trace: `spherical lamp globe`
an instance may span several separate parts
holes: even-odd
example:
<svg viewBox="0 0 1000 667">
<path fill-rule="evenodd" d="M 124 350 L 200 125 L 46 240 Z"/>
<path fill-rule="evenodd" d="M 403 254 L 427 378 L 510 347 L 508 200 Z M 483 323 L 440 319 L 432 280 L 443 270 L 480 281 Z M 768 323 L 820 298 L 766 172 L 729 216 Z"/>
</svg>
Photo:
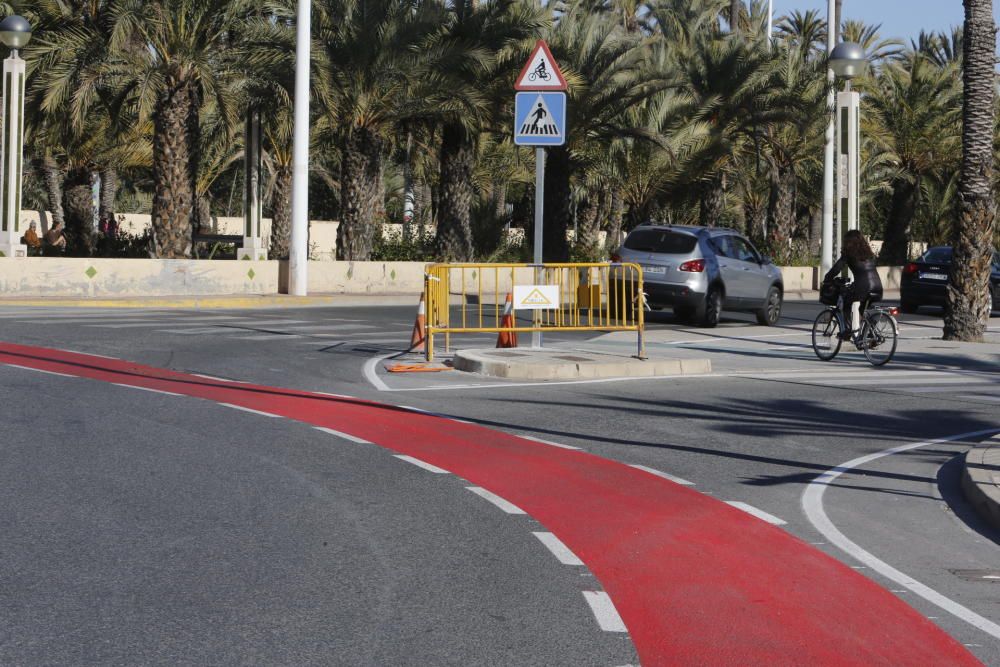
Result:
<svg viewBox="0 0 1000 667">
<path fill-rule="evenodd" d="M 867 66 L 868 62 L 864 52 L 864 48 L 859 44 L 851 42 L 842 42 L 836 46 L 830 55 L 829 62 L 830 67 L 839 78 L 852 79 L 863 74 Z"/>
<path fill-rule="evenodd" d="M 0 41 L 11 50 L 15 52 L 28 44 L 32 36 L 31 27 L 28 21 L 23 17 L 16 15 L 11 15 L 0 21 Z"/>
</svg>

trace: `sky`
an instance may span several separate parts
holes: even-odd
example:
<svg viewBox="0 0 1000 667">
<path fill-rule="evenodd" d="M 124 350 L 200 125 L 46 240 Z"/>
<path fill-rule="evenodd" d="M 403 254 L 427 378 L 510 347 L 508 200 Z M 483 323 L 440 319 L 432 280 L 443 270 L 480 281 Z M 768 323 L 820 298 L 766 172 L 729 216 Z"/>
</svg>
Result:
<svg viewBox="0 0 1000 667">
<path fill-rule="evenodd" d="M 964 19 L 963 0 L 843 0 L 843 13 L 846 20 L 860 20 L 870 24 L 882 24 L 882 37 L 897 37 L 907 42 L 918 35 L 922 29 L 928 32 L 940 32 L 962 24 Z M 826 18 L 828 0 L 774 0 L 775 19 L 794 10 L 819 9 L 822 17 Z M 994 17 L 1000 22 L 1000 0 L 994 0 Z"/>
</svg>

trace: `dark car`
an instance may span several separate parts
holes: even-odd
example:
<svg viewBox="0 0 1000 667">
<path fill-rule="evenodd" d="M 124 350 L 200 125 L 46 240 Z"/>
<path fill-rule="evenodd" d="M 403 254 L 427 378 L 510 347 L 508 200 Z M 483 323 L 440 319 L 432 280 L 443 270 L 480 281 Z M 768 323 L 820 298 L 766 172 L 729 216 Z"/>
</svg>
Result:
<svg viewBox="0 0 1000 667">
<path fill-rule="evenodd" d="M 947 246 L 929 248 L 920 258 L 907 264 L 903 270 L 900 287 L 901 291 L 901 310 L 906 313 L 915 313 L 920 306 L 945 306 L 947 301 L 947 289 L 952 259 L 952 248 Z M 994 251 L 991 270 L 990 289 L 993 310 L 1000 310 L 1000 253 Z"/>
</svg>

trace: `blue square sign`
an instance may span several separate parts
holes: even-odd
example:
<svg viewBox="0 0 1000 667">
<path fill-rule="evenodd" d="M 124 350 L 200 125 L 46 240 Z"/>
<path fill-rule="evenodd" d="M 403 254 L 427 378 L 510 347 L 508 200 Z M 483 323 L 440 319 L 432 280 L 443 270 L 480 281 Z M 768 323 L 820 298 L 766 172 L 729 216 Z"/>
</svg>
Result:
<svg viewBox="0 0 1000 667">
<path fill-rule="evenodd" d="M 516 145 L 527 146 L 559 146 L 565 144 L 566 134 L 566 94 L 562 92 L 518 92 L 515 97 L 515 122 L 514 141 Z"/>
</svg>

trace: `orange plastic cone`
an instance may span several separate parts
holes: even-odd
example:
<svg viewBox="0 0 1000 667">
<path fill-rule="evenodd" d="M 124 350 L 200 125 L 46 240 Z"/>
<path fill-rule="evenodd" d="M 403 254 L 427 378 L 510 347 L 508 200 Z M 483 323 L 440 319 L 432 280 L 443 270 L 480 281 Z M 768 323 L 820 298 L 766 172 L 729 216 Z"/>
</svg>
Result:
<svg viewBox="0 0 1000 667">
<path fill-rule="evenodd" d="M 516 326 L 513 313 L 513 297 L 512 293 L 507 293 L 503 314 L 500 325 L 501 328 L 512 328 Z M 496 348 L 513 348 L 518 346 L 517 336 L 517 332 L 511 331 L 501 331 L 498 336 Z"/>
<path fill-rule="evenodd" d="M 425 342 L 426 324 L 425 319 L 426 315 L 425 298 L 424 294 L 421 294 L 416 318 L 411 337 L 410 352 L 424 351 L 425 347 Z"/>
</svg>

